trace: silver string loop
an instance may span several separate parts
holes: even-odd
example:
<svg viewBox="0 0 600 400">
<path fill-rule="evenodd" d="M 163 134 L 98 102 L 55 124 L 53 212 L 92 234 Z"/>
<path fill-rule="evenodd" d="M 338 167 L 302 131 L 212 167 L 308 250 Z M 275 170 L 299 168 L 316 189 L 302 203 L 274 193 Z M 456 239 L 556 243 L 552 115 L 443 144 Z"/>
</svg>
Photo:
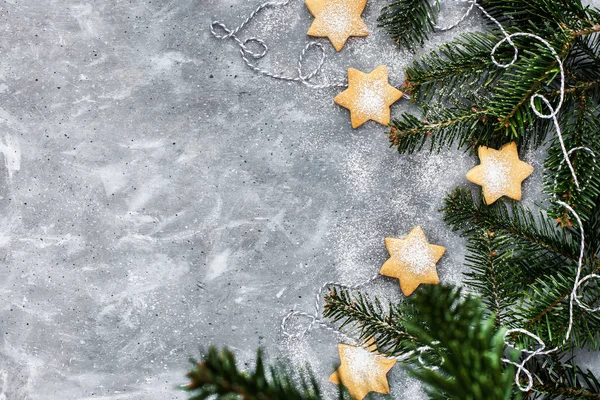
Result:
<svg viewBox="0 0 600 400">
<path fill-rule="evenodd" d="M 469 16 L 475 5 L 476 1 L 477 0 L 460 0 L 460 2 L 470 3 L 469 7 L 457 22 L 445 27 L 441 27 L 438 25 L 434 26 L 434 30 L 438 32 L 443 32 L 448 31 L 453 29 L 459 25 Z"/>
<path fill-rule="evenodd" d="M 347 84 L 343 82 L 319 83 L 311 83 L 310 80 L 319 74 L 322 70 L 326 57 L 325 51 L 322 44 L 313 41 L 308 43 L 303 49 L 299 57 L 296 70 L 296 76 L 275 73 L 259 67 L 250 59 L 257 60 L 262 58 L 267 54 L 269 49 L 264 40 L 253 37 L 246 39 L 242 41 L 238 35 L 246 26 L 262 10 L 269 7 L 279 7 L 288 5 L 292 0 L 286 0 L 281 2 L 266 2 L 261 4 L 252 12 L 248 16 L 241 24 L 234 29 L 230 29 L 223 23 L 219 21 L 212 21 L 210 25 L 210 32 L 217 39 L 224 40 L 233 39 L 240 49 L 241 58 L 248 67 L 255 72 L 274 79 L 291 82 L 299 82 L 311 88 L 316 89 L 339 87 L 347 87 Z M 313 69 L 305 73 L 305 59 L 309 51 L 314 48 L 319 50 L 319 58 L 317 64 Z M 261 51 L 252 51 L 249 47 L 250 44 L 258 45 Z"/>
<path fill-rule="evenodd" d="M 343 340 L 347 342 L 354 343 L 358 346 L 369 351 L 376 357 L 398 361 L 402 361 L 418 353 L 417 359 L 423 368 L 434 371 L 438 369 L 438 366 L 431 366 L 423 359 L 423 355 L 428 351 L 433 349 L 429 346 L 422 346 L 416 349 L 397 356 L 392 356 L 379 353 L 375 353 L 370 350 L 371 344 L 362 342 L 340 330 L 334 327 L 329 323 L 319 317 L 321 305 L 321 299 L 324 291 L 333 286 L 352 290 L 357 289 L 370 283 L 378 278 L 380 274 L 376 274 L 367 280 L 361 283 L 353 285 L 347 285 L 334 281 L 327 282 L 320 287 L 315 297 L 313 315 L 303 311 L 292 310 L 283 317 L 280 327 L 283 335 L 289 339 L 299 339 L 310 332 L 315 325 L 335 334 Z M 289 333 L 287 326 L 292 317 L 301 317 L 310 320 L 309 324 L 303 329 L 295 333 Z M 431 344 L 440 344 L 436 341 Z M 440 365 L 444 362 L 443 356 Z"/>
</svg>

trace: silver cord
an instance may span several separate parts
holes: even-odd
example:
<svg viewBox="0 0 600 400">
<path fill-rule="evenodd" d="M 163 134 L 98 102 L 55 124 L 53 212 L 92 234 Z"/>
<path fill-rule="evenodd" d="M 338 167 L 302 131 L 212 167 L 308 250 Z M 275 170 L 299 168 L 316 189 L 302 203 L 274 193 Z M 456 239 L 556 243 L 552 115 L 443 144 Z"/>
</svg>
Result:
<svg viewBox="0 0 600 400">
<path fill-rule="evenodd" d="M 270 1 L 261 4 L 253 11 L 248 16 L 241 24 L 234 29 L 230 29 L 223 23 L 216 20 L 211 22 L 210 27 L 211 34 L 216 38 L 222 40 L 233 39 L 239 47 L 241 57 L 245 64 L 252 70 L 257 73 L 274 79 L 291 82 L 298 82 L 314 89 L 337 88 L 344 88 L 348 86 L 347 82 L 318 83 L 310 83 L 312 79 L 322 72 L 323 66 L 326 59 L 325 49 L 321 43 L 314 41 L 308 42 L 303 49 L 299 57 L 296 69 L 296 76 L 292 76 L 274 73 L 265 69 L 258 67 L 251 59 L 258 60 L 262 58 L 268 53 L 269 49 L 264 40 L 255 37 L 251 37 L 242 41 L 238 35 L 250 21 L 252 21 L 261 10 L 272 7 L 281 7 L 289 4 L 292 0 L 287 0 L 279 2 Z M 313 48 L 318 49 L 320 56 L 316 66 L 307 74 L 303 73 L 306 55 Z M 254 52 L 247 46 L 251 44 L 258 45 L 262 50 L 258 52 Z M 409 100 L 411 99 L 410 95 L 403 92 L 403 97 Z M 222 33 L 217 32 L 221 29 Z"/>
<path fill-rule="evenodd" d="M 374 352 L 370 348 L 372 344 L 357 339 L 334 327 L 329 323 L 319 317 L 322 296 L 324 291 L 333 286 L 351 290 L 360 288 L 372 282 L 378 278 L 380 274 L 376 274 L 367 280 L 361 283 L 353 285 L 346 285 L 336 281 L 331 281 L 326 283 L 321 286 L 316 295 L 313 314 L 301 311 L 294 310 L 287 313 L 281 321 L 281 330 L 283 335 L 290 339 L 299 339 L 311 331 L 313 326 L 317 325 L 335 334 L 346 342 L 355 343 L 357 346 L 369 351 L 375 356 L 381 358 L 398 361 L 403 361 L 418 352 L 418 362 L 425 368 L 431 370 L 437 370 L 439 366 L 431 366 L 426 363 L 422 356 L 428 351 L 433 349 L 429 346 L 422 346 L 412 351 L 396 356 L 392 356 Z M 287 324 L 290 319 L 295 316 L 309 319 L 310 323 L 302 330 L 296 333 L 290 333 L 287 328 Z M 432 344 L 439 344 L 437 341 Z"/>
<path fill-rule="evenodd" d="M 241 58 L 250 69 L 257 73 L 274 79 L 291 82 L 299 82 L 311 88 L 318 89 L 338 87 L 347 87 L 347 84 L 343 82 L 323 83 L 312 83 L 309 81 L 321 72 L 326 58 L 325 50 L 322 44 L 314 41 L 308 42 L 303 49 L 298 60 L 296 71 L 296 76 L 292 76 L 274 73 L 259 67 L 249 59 L 259 60 L 267 54 L 269 49 L 264 40 L 253 37 L 248 38 L 244 40 L 239 39 L 238 34 L 247 24 L 255 18 L 258 13 L 265 8 L 287 6 L 292 0 L 286 0 L 281 2 L 275 2 L 271 1 L 260 4 L 241 24 L 234 29 L 230 29 L 223 23 L 219 21 L 213 21 L 210 25 L 210 31 L 214 37 L 221 40 L 232 39 L 235 41 L 240 49 Z M 306 74 L 303 72 L 306 55 L 311 48 L 318 49 L 320 56 L 319 60 L 315 68 Z M 257 52 L 252 51 L 247 45 L 254 44 L 259 46 L 261 50 Z M 216 32 L 219 28 L 223 33 Z"/>
<path fill-rule="evenodd" d="M 476 0 L 459 0 L 459 2 L 463 2 L 470 3 L 470 7 L 469 7 L 458 21 L 451 25 L 445 27 L 441 27 L 438 25 L 434 25 L 434 30 L 437 32 L 443 32 L 448 31 L 453 29 L 462 23 L 470 14 L 476 4 Z"/>
</svg>

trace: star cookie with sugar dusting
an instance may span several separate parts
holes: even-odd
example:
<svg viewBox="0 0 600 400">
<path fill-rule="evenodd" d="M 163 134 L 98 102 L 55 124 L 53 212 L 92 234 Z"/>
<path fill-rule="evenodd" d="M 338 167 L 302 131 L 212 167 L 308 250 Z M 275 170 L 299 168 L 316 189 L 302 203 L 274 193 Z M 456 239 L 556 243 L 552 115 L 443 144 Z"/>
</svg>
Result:
<svg viewBox="0 0 600 400">
<path fill-rule="evenodd" d="M 347 388 L 351 396 L 355 400 L 361 400 L 370 392 L 377 392 L 383 394 L 389 394 L 390 390 L 387 378 L 387 374 L 392 367 L 396 364 L 396 361 L 378 356 L 365 348 L 342 344 L 338 344 L 338 350 L 341 362 L 340 366 L 329 378 L 331 382 L 337 384 L 341 383 Z"/>
<path fill-rule="evenodd" d="M 305 3 L 310 12 L 315 18 L 308 32 L 308 35 L 319 37 L 327 37 L 333 45 L 337 51 L 341 50 L 350 36 L 367 36 L 369 32 L 366 25 L 362 19 L 361 15 L 366 5 L 367 0 L 306 0 Z"/>
<path fill-rule="evenodd" d="M 478 147 L 478 153 L 481 163 L 473 168 L 467 173 L 466 178 L 470 181 L 481 186 L 483 190 L 484 201 L 488 205 L 492 204 L 501 197 L 505 196 L 515 200 L 521 200 L 522 196 L 522 191 L 521 186 L 523 181 L 532 174 L 534 168 L 530 165 L 520 160 L 518 153 L 516 142 L 512 142 L 505 145 L 499 150 L 497 150 L 483 146 Z"/>
<path fill-rule="evenodd" d="M 407 236 L 401 239 L 391 238 L 385 238 L 385 245 L 391 257 L 385 262 L 380 271 L 382 275 L 399 279 L 401 290 L 405 296 L 410 296 L 420 284 L 439 284 L 439 279 L 436 268 L 436 264 L 441 258 L 445 252 L 445 248 L 441 246 L 429 244 L 424 232 L 420 226 L 416 226 Z"/>
<path fill-rule="evenodd" d="M 357 128 L 367 121 L 372 120 L 384 125 L 388 125 L 390 121 L 390 106 L 402 97 L 404 93 L 389 84 L 387 67 L 383 65 L 368 73 L 364 73 L 358 70 L 351 68 L 348 69 L 348 88 L 337 96 L 335 97 L 334 102 L 350 110 L 351 116 L 352 127 Z"/>
</svg>

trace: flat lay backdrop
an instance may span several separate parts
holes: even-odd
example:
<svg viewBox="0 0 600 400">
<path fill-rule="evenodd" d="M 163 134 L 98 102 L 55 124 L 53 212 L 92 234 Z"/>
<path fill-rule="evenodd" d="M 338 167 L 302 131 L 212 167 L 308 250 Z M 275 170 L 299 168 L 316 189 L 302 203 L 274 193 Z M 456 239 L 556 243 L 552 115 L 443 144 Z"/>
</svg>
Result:
<svg viewBox="0 0 600 400">
<path fill-rule="evenodd" d="M 248 366 L 261 345 L 270 359 L 289 359 L 301 366 L 309 362 L 329 395 L 335 387 L 326 381 L 337 360 L 336 337 L 318 328 L 296 341 L 285 341 L 280 329 L 281 318 L 291 309 L 311 311 L 315 292 L 327 280 L 356 284 L 375 274 L 386 258 L 383 237 L 403 235 L 415 225 L 422 225 L 431 242 L 449 249 L 438 268 L 442 282 L 460 283 L 465 242 L 444 226 L 439 210 L 444 193 L 466 182 L 464 175 L 477 161 L 456 150 L 433 154 L 400 155 L 389 148 L 384 127 L 371 122 L 353 131 L 348 111 L 332 103 L 339 89 L 315 89 L 258 76 L 244 66 L 234 42 L 214 39 L 207 28 L 214 18 L 234 27 L 259 4 L 259 0 L 5 0 L 0 6 L 0 281 L 0 399 L 185 399 L 175 386 L 185 383 L 186 360 L 211 343 L 230 346 Z M 436 35 L 417 54 L 398 50 L 375 22 L 387 0 L 369 0 L 363 17 L 372 33 L 366 38 L 351 38 L 340 54 L 323 38 L 327 56 L 324 79 L 343 80 L 349 66 L 367 72 L 382 64 L 389 66 L 391 84 L 401 86 L 404 67 L 419 55 L 463 32 L 482 28 L 482 17 L 476 12 L 454 30 Z M 240 35 L 264 38 L 272 51 L 259 64 L 275 72 L 293 74 L 312 19 L 301 0 L 292 0 L 288 6 L 263 12 Z M 396 366 L 389 375 L 394 399 L 420 399 L 424 394 L 418 383 Z M 541 199 L 541 153 L 526 152 L 525 157 L 537 170 L 524 186 L 524 202 L 531 207 Z M 372 294 L 391 299 L 401 298 L 397 281 L 382 277 L 365 288 Z M 442 25 L 458 19 L 466 7 L 462 3 L 448 0 L 442 4 Z M 405 99 L 392 106 L 392 116 L 412 108 Z"/>
</svg>

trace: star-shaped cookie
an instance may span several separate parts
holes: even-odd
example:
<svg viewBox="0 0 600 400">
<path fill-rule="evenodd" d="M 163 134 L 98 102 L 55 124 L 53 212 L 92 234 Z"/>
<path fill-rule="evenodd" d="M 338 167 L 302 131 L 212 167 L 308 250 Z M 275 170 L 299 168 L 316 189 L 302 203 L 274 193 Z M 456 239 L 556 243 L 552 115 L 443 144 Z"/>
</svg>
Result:
<svg viewBox="0 0 600 400">
<path fill-rule="evenodd" d="M 308 32 L 308 35 L 319 37 L 328 37 L 331 42 L 337 51 L 340 51 L 350 36 L 365 36 L 369 33 L 367 27 L 361 17 L 361 15 L 366 5 L 366 0 L 306 0 L 305 3 L 311 13 L 315 18 Z"/>
<path fill-rule="evenodd" d="M 405 296 L 410 296 L 420 284 L 439 284 L 439 279 L 436 268 L 436 264 L 441 258 L 445 252 L 445 248 L 441 246 L 429 244 L 427 239 L 421 227 L 417 226 L 403 239 L 389 238 L 385 238 L 385 245 L 391 257 L 385 262 L 380 271 L 382 275 L 399 279 L 401 290 Z"/>
<path fill-rule="evenodd" d="M 516 142 L 512 142 L 505 145 L 499 150 L 497 150 L 483 146 L 478 147 L 478 153 L 481 163 L 473 168 L 467 173 L 466 178 L 472 182 L 482 186 L 485 204 L 489 205 L 493 203 L 501 197 L 506 196 L 515 200 L 521 200 L 522 195 L 521 184 L 533 172 L 534 168 L 530 165 L 520 160 L 518 154 Z"/>
<path fill-rule="evenodd" d="M 335 97 L 334 102 L 350 110 L 351 116 L 352 127 L 357 128 L 367 121 L 372 120 L 384 125 L 388 125 L 390 121 L 390 106 L 402 97 L 403 93 L 389 84 L 387 67 L 383 64 L 368 74 L 352 68 L 348 68 L 348 88 L 337 96 Z"/>
<path fill-rule="evenodd" d="M 331 382 L 337 384 L 342 383 L 348 390 L 351 396 L 355 400 L 361 400 L 370 392 L 376 392 L 384 394 L 389 394 L 390 390 L 386 374 L 395 365 L 396 361 L 380 357 L 368 350 L 361 347 L 339 344 L 338 349 L 341 362 L 340 366 L 329 378 Z"/>
</svg>

